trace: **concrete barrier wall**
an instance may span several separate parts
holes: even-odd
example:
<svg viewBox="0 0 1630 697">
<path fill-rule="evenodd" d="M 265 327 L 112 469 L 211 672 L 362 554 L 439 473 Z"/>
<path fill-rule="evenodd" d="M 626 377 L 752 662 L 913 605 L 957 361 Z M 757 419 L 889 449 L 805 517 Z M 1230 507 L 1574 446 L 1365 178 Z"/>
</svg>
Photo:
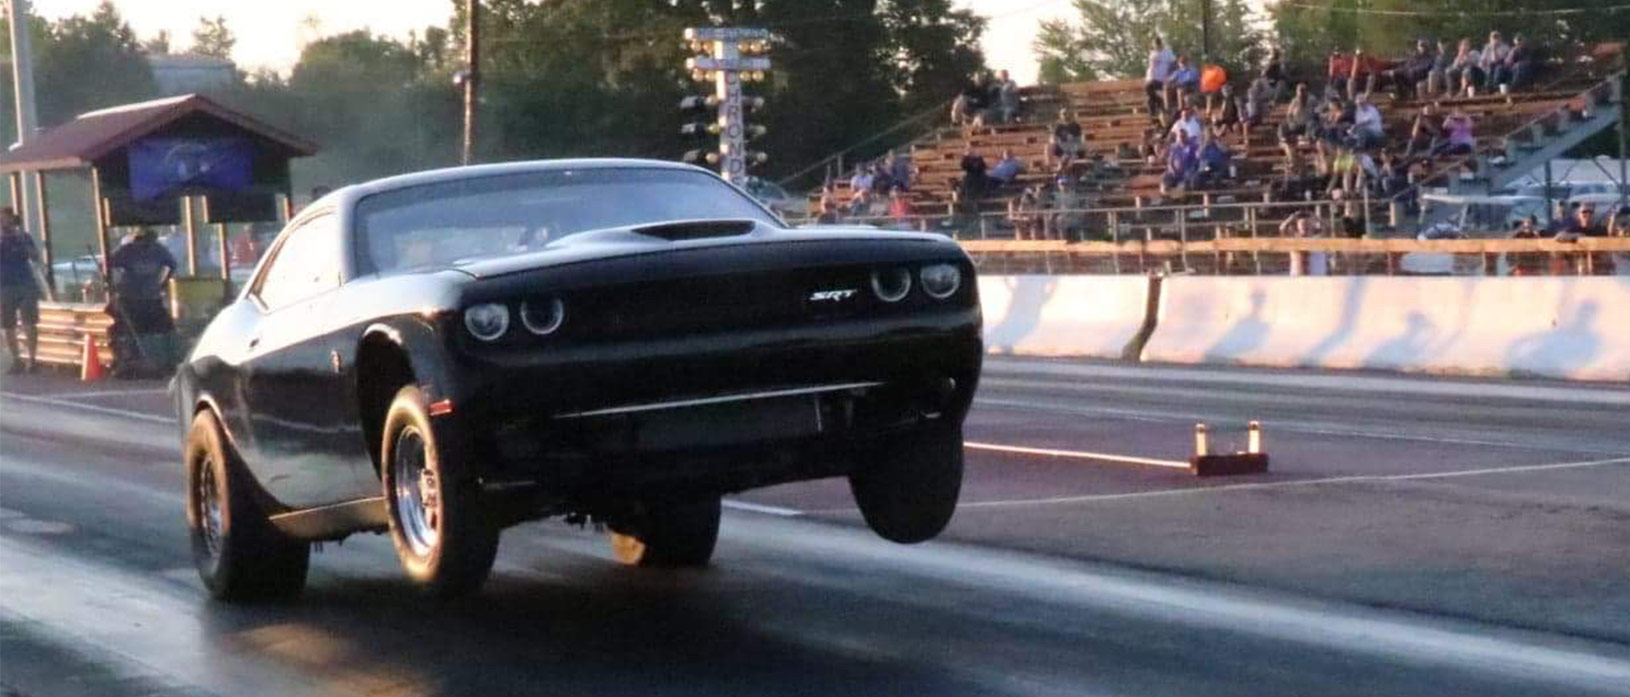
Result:
<svg viewBox="0 0 1630 697">
<path fill-rule="evenodd" d="M 1069 276 L 1047 275 L 991 276 L 981 275 L 979 279 L 987 349 L 993 353 L 1041 356 L 1072 356 L 1106 358 L 1120 358 L 1125 347 L 1137 337 L 1146 320 L 1150 280 L 1141 276 Z"/>
<path fill-rule="evenodd" d="M 1317 278 L 1177 277 L 1163 281 L 1156 330 L 1142 352 L 1142 360 L 1166 362 L 1389 369 L 1450 374 L 1529 375 L 1588 380 L 1630 381 L 1630 277 L 1464 278 L 1335 277 Z"/>
</svg>

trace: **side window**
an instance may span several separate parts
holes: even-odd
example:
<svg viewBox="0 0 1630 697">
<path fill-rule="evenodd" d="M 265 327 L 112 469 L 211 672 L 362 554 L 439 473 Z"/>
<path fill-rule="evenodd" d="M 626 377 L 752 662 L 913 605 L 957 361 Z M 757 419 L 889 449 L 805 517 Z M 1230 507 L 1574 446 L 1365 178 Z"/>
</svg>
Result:
<svg viewBox="0 0 1630 697">
<path fill-rule="evenodd" d="M 331 215 L 323 215 L 306 222 L 292 231 L 278 248 L 254 293 L 269 310 L 276 310 L 315 296 L 337 286 L 339 279 L 339 250 L 337 220 Z"/>
</svg>

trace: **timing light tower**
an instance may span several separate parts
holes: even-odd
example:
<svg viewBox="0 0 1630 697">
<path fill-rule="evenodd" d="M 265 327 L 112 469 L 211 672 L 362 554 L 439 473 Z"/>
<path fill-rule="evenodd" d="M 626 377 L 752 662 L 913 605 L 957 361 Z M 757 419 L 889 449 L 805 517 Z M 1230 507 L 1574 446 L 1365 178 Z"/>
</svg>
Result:
<svg viewBox="0 0 1630 697">
<path fill-rule="evenodd" d="M 717 109 L 717 120 L 712 123 L 689 123 L 682 127 L 680 134 L 690 136 L 717 135 L 719 139 L 717 152 L 706 153 L 699 149 L 688 152 L 683 159 L 687 162 L 717 165 L 726 180 L 739 185 L 746 183 L 748 166 L 765 162 L 768 158 L 765 153 L 747 151 L 747 142 L 768 132 L 762 125 L 747 125 L 745 115 L 764 105 L 763 97 L 743 97 L 743 82 L 763 82 L 771 62 L 766 56 L 773 35 L 768 30 L 752 28 L 690 28 L 683 32 L 689 48 L 698 55 L 686 60 L 686 66 L 696 82 L 715 81 L 715 94 L 687 97 L 679 106 L 687 115 L 698 114 Z"/>
</svg>

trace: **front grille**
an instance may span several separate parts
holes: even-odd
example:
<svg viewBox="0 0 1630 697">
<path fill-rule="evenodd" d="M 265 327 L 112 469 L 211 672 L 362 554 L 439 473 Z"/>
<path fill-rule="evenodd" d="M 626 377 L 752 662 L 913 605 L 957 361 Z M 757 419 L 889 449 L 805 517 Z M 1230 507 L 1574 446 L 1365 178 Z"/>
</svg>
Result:
<svg viewBox="0 0 1630 697">
<path fill-rule="evenodd" d="M 882 309 L 870 290 L 870 270 L 865 268 L 823 268 L 621 284 L 563 293 L 572 316 L 568 323 L 575 339 L 618 340 L 675 336 L 733 330 L 778 328 L 854 316 Z M 811 296 L 819 291 L 855 291 L 841 300 L 811 301 Z"/>
</svg>

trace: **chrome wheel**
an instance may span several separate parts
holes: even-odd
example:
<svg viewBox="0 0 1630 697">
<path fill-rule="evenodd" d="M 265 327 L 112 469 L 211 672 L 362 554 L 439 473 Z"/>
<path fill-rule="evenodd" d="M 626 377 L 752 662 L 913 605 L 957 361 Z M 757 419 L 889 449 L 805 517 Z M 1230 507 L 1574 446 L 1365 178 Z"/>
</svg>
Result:
<svg viewBox="0 0 1630 697">
<path fill-rule="evenodd" d="M 221 489 L 216 482 L 215 463 L 207 458 L 200 466 L 196 486 L 196 492 L 198 509 L 199 533 L 206 551 L 211 558 L 219 558 L 222 545 L 222 502 L 220 496 Z"/>
<path fill-rule="evenodd" d="M 440 491 L 436 473 L 427 465 L 425 440 L 418 429 L 411 426 L 402 430 L 394 445 L 392 463 L 392 506 L 396 514 L 402 537 L 414 553 L 421 557 L 429 556 L 439 542 L 440 534 Z"/>
</svg>

